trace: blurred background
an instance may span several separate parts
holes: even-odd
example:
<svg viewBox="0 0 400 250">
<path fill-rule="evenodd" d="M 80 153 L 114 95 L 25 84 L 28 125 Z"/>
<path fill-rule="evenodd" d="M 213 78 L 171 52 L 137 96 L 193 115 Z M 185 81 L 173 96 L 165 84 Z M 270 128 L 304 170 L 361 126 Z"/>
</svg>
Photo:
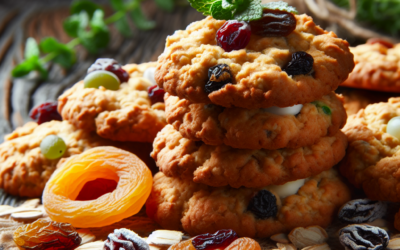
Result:
<svg viewBox="0 0 400 250">
<path fill-rule="evenodd" d="M 178 29 L 183 29 L 192 22 L 203 18 L 201 14 L 190 7 L 185 0 L 113 0 L 91 1 L 49 0 L 0 0 L 0 143 L 5 135 L 30 120 L 28 113 L 31 108 L 45 101 L 54 100 L 67 88 L 84 77 L 87 69 L 97 57 L 107 57 L 114 58 L 122 64 L 155 61 L 164 48 L 166 36 Z M 380 37 L 392 42 L 398 42 L 400 38 L 400 4 L 398 0 L 387 1 L 369 0 L 287 0 L 288 3 L 296 7 L 300 13 L 308 13 L 315 18 L 316 23 L 329 30 L 336 32 L 338 36 L 346 39 L 354 46 L 364 42 L 370 37 Z M 41 51 L 38 59 L 27 60 L 25 48 L 26 40 L 32 37 Z M 79 14 L 83 9 L 88 11 L 88 22 L 80 34 L 74 34 L 75 25 L 81 25 L 83 19 Z M 29 73 L 25 77 L 13 78 L 11 73 L 17 65 L 26 62 L 23 69 Z M 100 8 L 104 12 L 103 23 L 91 24 L 96 8 Z M 102 45 L 92 41 L 103 36 L 107 36 L 108 41 Z M 51 43 L 41 43 L 47 38 L 52 38 Z M 75 43 L 79 37 L 82 43 Z"/>
</svg>

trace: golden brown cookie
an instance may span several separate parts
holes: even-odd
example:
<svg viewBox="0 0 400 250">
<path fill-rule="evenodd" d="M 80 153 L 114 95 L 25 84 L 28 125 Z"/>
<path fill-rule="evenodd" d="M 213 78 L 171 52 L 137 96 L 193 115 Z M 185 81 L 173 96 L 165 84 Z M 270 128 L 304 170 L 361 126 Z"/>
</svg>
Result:
<svg viewBox="0 0 400 250">
<path fill-rule="evenodd" d="M 74 126 L 66 121 L 51 121 L 39 125 L 34 122 L 30 122 L 19 128 L 5 137 L 5 142 L 0 145 L 0 188 L 3 188 L 6 192 L 14 195 L 30 197 L 40 197 L 46 183 L 56 168 L 59 161 L 73 155 L 79 154 L 90 148 L 106 144 L 105 141 L 94 133 L 89 133 L 83 130 L 78 129 Z M 40 142 L 47 136 L 52 134 L 59 135 L 65 142 L 68 148 L 62 158 L 53 160 L 45 158 L 40 149 Z"/>
<path fill-rule="evenodd" d="M 355 186 L 363 189 L 369 198 L 375 200 L 383 200 L 396 202 L 400 202 L 400 140 L 386 132 L 388 122 L 394 117 L 400 116 L 400 98 L 390 98 L 388 102 L 369 105 L 364 109 L 360 110 L 356 115 L 350 116 L 347 123 L 343 129 L 348 138 L 349 144 L 346 155 L 340 165 L 340 172 Z"/>
<path fill-rule="evenodd" d="M 331 169 L 320 174 L 306 179 L 298 191 L 284 198 L 274 192 L 266 191 L 268 187 L 258 189 L 242 188 L 236 189 L 228 187 L 215 188 L 193 182 L 185 179 L 167 177 L 162 173 L 155 174 L 152 192 L 146 204 L 147 215 L 160 224 L 163 228 L 175 230 L 184 230 L 191 235 L 196 235 L 206 233 L 213 233 L 218 230 L 229 228 L 237 232 L 240 237 L 267 237 L 279 233 L 288 233 L 292 228 L 316 225 L 326 227 L 331 221 L 333 216 L 338 208 L 350 199 L 350 194 L 348 188 L 339 178 L 335 170 Z M 258 203 L 265 206 L 254 206 Z"/>
<path fill-rule="evenodd" d="M 355 66 L 353 71 L 345 82 L 342 83 L 342 86 L 382 91 L 395 92 L 400 92 L 400 44 L 395 45 L 392 49 L 380 43 L 368 44 L 369 43 L 350 48 L 350 50 L 354 55 Z"/>
<path fill-rule="evenodd" d="M 115 91 L 106 89 L 102 87 L 98 89 L 92 88 L 84 88 L 83 81 L 79 82 L 59 97 L 58 102 L 58 110 L 62 117 L 79 128 L 88 131 L 96 131 L 101 137 L 117 141 L 129 141 L 152 142 L 158 132 L 166 125 L 164 109 L 165 109 L 164 103 L 158 102 L 152 105 L 148 95 L 147 89 L 153 84 L 148 80 L 143 78 L 143 74 L 146 69 L 150 67 L 154 67 L 156 63 L 148 63 L 139 65 L 133 64 L 127 65 L 123 67 L 130 75 L 129 82 L 121 84 L 119 89 Z"/>
<path fill-rule="evenodd" d="M 348 42 L 338 38 L 334 33 L 325 31 L 315 24 L 310 16 L 304 15 L 295 15 L 297 23 L 296 29 L 286 37 L 262 37 L 252 34 L 248 46 L 244 49 L 227 52 L 217 45 L 215 37 L 218 30 L 225 22 L 209 17 L 188 26 L 186 30 L 177 31 L 167 38 L 165 50 L 158 60 L 158 65 L 156 73 L 156 80 L 159 86 L 163 88 L 172 95 L 188 100 L 193 103 L 212 103 L 226 107 L 236 106 L 250 109 L 263 108 L 274 106 L 285 107 L 312 102 L 333 91 L 345 80 L 354 67 L 353 56 L 350 52 Z M 228 64 L 232 75 L 232 82 L 209 94 L 205 92 L 205 85 L 209 79 L 208 72 L 210 68 L 219 64 Z M 290 76 L 281 69 L 290 62 L 294 52 L 305 52 L 311 55 L 314 60 L 313 69 L 310 74 Z"/>
<path fill-rule="evenodd" d="M 267 109 L 254 109 L 250 110 L 242 108 L 226 108 L 211 104 L 191 103 L 187 100 L 172 96 L 167 93 L 165 96 L 166 112 L 167 122 L 173 125 L 175 129 L 179 131 L 183 137 L 191 140 L 202 141 L 209 145 L 220 145 L 224 144 L 235 148 L 252 149 L 265 149 L 296 148 L 313 145 L 322 137 L 327 136 L 334 136 L 345 124 L 347 117 L 341 98 L 332 93 L 321 98 L 311 103 L 304 104 L 297 114 L 280 115 L 272 113 Z"/>
<path fill-rule="evenodd" d="M 344 156 L 347 143 L 346 137 L 340 130 L 333 136 L 321 138 L 317 143 L 311 146 L 294 149 L 266 150 L 264 149 L 259 150 L 237 149 L 224 145 L 218 146 L 213 146 L 183 138 L 180 133 L 175 130 L 172 125 L 167 125 L 157 136 L 153 144 L 153 151 L 151 155 L 156 161 L 156 164 L 165 175 L 171 177 L 181 177 L 215 187 L 229 185 L 233 187 L 254 187 L 258 188 L 273 184 L 280 184 L 318 174 L 330 168 L 340 161 Z"/>
</svg>

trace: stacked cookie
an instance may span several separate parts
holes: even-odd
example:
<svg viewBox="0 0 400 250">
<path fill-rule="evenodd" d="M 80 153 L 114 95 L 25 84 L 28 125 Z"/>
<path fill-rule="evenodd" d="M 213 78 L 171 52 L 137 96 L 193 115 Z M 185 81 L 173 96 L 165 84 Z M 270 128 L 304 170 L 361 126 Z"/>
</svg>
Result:
<svg viewBox="0 0 400 250">
<path fill-rule="evenodd" d="M 311 17 L 304 15 L 294 15 L 296 28 L 285 37 L 275 36 L 270 37 L 252 34 L 246 48 L 228 51 L 221 47 L 217 35 L 223 29 L 228 30 L 230 25 L 242 25 L 246 28 L 246 22 L 216 20 L 210 17 L 195 23 L 167 38 L 166 49 L 159 58 L 156 74 L 156 82 L 168 92 L 165 96 L 167 125 L 157 136 L 154 142 L 152 155 L 161 171 L 155 177 L 152 193 L 147 203 L 147 213 L 165 228 L 184 230 L 191 234 L 212 233 L 219 229 L 229 228 L 235 230 L 240 236 L 265 237 L 282 232 L 287 232 L 296 227 L 314 225 L 327 226 L 335 210 L 350 198 L 348 190 L 331 168 L 344 157 L 348 138 L 339 130 L 344 126 L 347 117 L 341 100 L 333 91 L 343 82 L 354 67 L 353 57 L 349 50 L 348 43 L 315 25 Z"/>
</svg>

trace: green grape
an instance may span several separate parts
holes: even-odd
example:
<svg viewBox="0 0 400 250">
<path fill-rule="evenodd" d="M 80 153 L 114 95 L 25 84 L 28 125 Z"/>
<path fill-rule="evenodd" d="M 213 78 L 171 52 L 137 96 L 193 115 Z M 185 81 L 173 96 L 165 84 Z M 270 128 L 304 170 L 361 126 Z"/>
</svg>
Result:
<svg viewBox="0 0 400 250">
<path fill-rule="evenodd" d="M 386 132 L 395 137 L 399 139 L 400 141 L 400 117 L 394 117 L 389 121 L 387 125 Z"/>
<path fill-rule="evenodd" d="M 53 159 L 57 159 L 63 156 L 67 148 L 67 147 L 63 139 L 56 135 L 47 135 L 42 141 L 40 145 L 40 148 L 43 155 L 48 159 L 53 160 Z"/>
<path fill-rule="evenodd" d="M 85 79 L 84 80 L 84 87 L 87 88 L 98 88 L 102 86 L 107 89 L 112 90 L 118 90 L 119 88 L 120 82 L 116 75 L 110 72 L 103 70 L 96 70 L 86 75 Z"/>
</svg>

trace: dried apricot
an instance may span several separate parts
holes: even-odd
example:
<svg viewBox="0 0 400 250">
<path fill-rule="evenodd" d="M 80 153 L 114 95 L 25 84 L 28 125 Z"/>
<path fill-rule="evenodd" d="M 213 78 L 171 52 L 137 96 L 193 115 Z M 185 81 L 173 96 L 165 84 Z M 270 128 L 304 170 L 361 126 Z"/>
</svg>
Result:
<svg viewBox="0 0 400 250">
<path fill-rule="evenodd" d="M 74 228 L 70 224 L 57 222 L 46 219 L 40 219 L 32 223 L 22 226 L 16 229 L 13 234 L 13 238 L 15 242 L 19 247 L 24 249 L 45 250 L 66 250 L 73 249 L 80 245 L 82 239 Z"/>
<path fill-rule="evenodd" d="M 196 250 L 196 249 L 193 245 L 191 239 L 185 241 L 183 241 L 179 243 L 177 243 L 171 246 L 168 250 Z"/>
<path fill-rule="evenodd" d="M 232 242 L 229 246 L 224 249 L 226 250 L 261 250 L 259 243 L 252 239 L 250 238 L 244 237 L 242 238 L 236 239 L 236 240 Z"/>
<path fill-rule="evenodd" d="M 151 192 L 152 184 L 152 174 L 145 164 L 135 155 L 129 152 L 113 147 L 96 147 L 81 154 L 68 158 L 54 173 L 46 185 L 43 195 L 43 201 L 45 209 L 50 218 L 56 221 L 69 223 L 74 226 L 79 228 L 98 227 L 109 225 L 131 216 L 139 212 Z M 92 196 L 88 195 L 86 191 L 99 186 L 91 181 L 98 181 L 105 178 L 111 187 L 105 188 L 101 190 Z M 111 192 L 113 182 L 118 183 L 116 189 Z M 101 196 L 92 200 L 85 200 L 99 195 Z"/>
</svg>

